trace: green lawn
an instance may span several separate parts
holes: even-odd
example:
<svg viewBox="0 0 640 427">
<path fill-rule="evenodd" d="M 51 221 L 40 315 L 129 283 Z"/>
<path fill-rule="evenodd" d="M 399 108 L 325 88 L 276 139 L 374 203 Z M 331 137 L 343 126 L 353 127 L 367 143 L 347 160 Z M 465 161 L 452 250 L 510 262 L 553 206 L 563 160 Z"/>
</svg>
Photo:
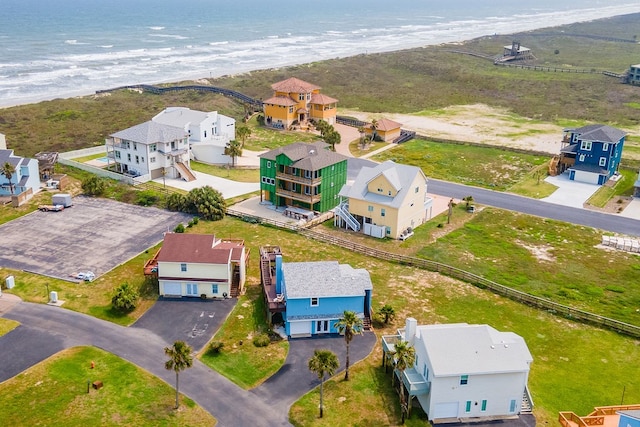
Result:
<svg viewBox="0 0 640 427">
<path fill-rule="evenodd" d="M 548 162 L 548 157 L 517 153 L 496 148 L 489 148 L 465 144 L 440 143 L 421 139 L 414 139 L 397 147 L 374 156 L 372 160 L 379 161 L 392 160 L 396 162 L 420 167 L 427 177 L 448 180 L 463 184 L 489 188 L 500 191 L 510 189 L 519 182 L 536 167 Z"/>
<path fill-rule="evenodd" d="M 254 116 L 246 125 L 251 129 L 251 134 L 247 139 L 243 148 L 253 151 L 262 151 L 269 150 L 290 144 L 294 142 L 312 142 L 322 139 L 317 135 L 310 133 L 277 130 L 260 126 L 257 123 L 257 116 Z"/>
<path fill-rule="evenodd" d="M 217 421 L 193 401 L 182 396 L 180 410 L 174 410 L 175 400 L 175 391 L 171 386 L 132 364 L 94 347 L 76 347 L 61 352 L 23 372 L 17 376 L 0 384 L 0 394 L 3 404 L 0 413 L 0 425 L 9 426 L 61 425 L 68 426 L 100 425 L 105 426 L 213 426 Z M 102 381 L 104 386 L 97 390 L 91 388 L 87 394 L 87 382 Z M 92 361 L 96 364 L 94 369 L 89 368 Z"/>
<path fill-rule="evenodd" d="M 259 168 L 237 168 L 215 165 L 206 164 L 192 160 L 190 163 L 193 170 L 211 175 L 220 177 L 240 182 L 260 182 L 260 173 Z"/>
</svg>

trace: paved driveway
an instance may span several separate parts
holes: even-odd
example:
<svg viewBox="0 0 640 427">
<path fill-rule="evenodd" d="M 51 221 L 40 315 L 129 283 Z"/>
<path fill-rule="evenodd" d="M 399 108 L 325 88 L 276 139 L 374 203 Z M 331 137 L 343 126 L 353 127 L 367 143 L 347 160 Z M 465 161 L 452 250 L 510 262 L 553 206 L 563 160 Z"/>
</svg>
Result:
<svg viewBox="0 0 640 427">
<path fill-rule="evenodd" d="M 578 208 L 583 208 L 583 205 L 601 186 L 569 180 L 568 172 L 557 176 L 552 176 L 545 178 L 545 181 L 558 187 L 558 189 L 551 195 L 541 200 L 551 203 Z"/>
<path fill-rule="evenodd" d="M 198 298 L 171 299 L 162 297 L 132 326 L 136 328 L 145 329 L 154 333 L 170 344 L 178 340 L 186 342 L 197 352 L 202 349 L 220 327 L 237 302 L 236 298 L 221 300 L 202 300 Z"/>
<path fill-rule="evenodd" d="M 171 230 L 180 222 L 189 222 L 191 216 L 150 207 L 144 207 L 116 202 L 111 200 L 85 197 L 75 197 L 74 206 L 59 212 L 43 212 L 37 211 L 4 224 L 0 226 L 0 266 L 20 270 L 24 270 L 48 276 L 69 280 L 73 273 L 85 270 L 93 271 L 97 275 L 101 275 L 163 240 L 163 232 Z"/>
</svg>

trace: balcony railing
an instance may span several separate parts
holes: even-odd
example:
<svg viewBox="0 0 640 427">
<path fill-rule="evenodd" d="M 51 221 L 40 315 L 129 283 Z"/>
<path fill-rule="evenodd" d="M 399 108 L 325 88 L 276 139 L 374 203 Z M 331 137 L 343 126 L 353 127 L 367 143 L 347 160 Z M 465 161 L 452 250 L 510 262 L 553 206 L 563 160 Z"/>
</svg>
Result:
<svg viewBox="0 0 640 427">
<path fill-rule="evenodd" d="M 276 175 L 277 178 L 284 181 L 297 183 L 309 186 L 317 186 L 321 184 L 321 178 L 315 178 L 317 179 L 303 177 L 289 174 L 281 172 L 277 172 Z"/>
<path fill-rule="evenodd" d="M 277 196 L 289 198 L 307 203 L 316 204 L 314 203 L 320 202 L 321 198 L 321 194 L 315 195 L 309 195 L 302 193 L 281 189 L 277 189 L 276 194 Z"/>
</svg>

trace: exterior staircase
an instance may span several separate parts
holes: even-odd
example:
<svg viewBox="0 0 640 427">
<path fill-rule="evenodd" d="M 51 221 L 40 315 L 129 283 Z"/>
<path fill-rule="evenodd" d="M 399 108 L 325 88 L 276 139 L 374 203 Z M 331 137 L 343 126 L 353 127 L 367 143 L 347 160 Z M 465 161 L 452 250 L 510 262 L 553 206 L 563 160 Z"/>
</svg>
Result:
<svg viewBox="0 0 640 427">
<path fill-rule="evenodd" d="M 363 329 L 366 330 L 371 330 L 372 328 L 372 322 L 370 317 L 366 316 L 365 316 L 363 320 Z"/>
<path fill-rule="evenodd" d="M 261 277 L 263 285 L 263 286 L 267 287 L 271 285 L 270 262 L 270 261 L 268 256 L 262 256 L 261 259 L 261 263 L 260 267 L 261 271 Z"/>
<path fill-rule="evenodd" d="M 532 414 L 534 404 L 531 396 L 529 392 L 528 387 L 525 387 L 525 388 L 522 401 L 520 414 Z"/>
<path fill-rule="evenodd" d="M 190 182 L 196 180 L 196 178 L 192 171 L 183 163 L 179 162 L 175 164 L 176 169 L 179 171 L 181 176 L 185 181 Z"/>
<path fill-rule="evenodd" d="M 350 213 L 348 207 L 348 201 L 342 201 L 335 209 L 335 215 L 345 221 L 346 225 L 354 231 L 359 232 L 361 227 L 360 224 Z"/>
</svg>

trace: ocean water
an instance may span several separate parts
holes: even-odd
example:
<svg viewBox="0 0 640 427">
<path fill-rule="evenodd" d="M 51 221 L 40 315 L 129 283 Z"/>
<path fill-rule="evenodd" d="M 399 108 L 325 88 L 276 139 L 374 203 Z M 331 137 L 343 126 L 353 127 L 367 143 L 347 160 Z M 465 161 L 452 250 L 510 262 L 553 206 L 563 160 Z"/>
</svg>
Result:
<svg viewBox="0 0 640 427">
<path fill-rule="evenodd" d="M 206 0 L 0 0 L 0 106 L 9 106 L 56 98 L 90 94 L 97 90 L 138 83 L 154 83 L 211 77 L 366 53 L 382 52 L 470 39 L 489 34 L 504 34 L 630 13 L 640 12 L 640 3 L 626 0 L 354 0 L 311 2 L 284 0 L 269 2 L 254 0 L 232 1 Z"/>
</svg>

